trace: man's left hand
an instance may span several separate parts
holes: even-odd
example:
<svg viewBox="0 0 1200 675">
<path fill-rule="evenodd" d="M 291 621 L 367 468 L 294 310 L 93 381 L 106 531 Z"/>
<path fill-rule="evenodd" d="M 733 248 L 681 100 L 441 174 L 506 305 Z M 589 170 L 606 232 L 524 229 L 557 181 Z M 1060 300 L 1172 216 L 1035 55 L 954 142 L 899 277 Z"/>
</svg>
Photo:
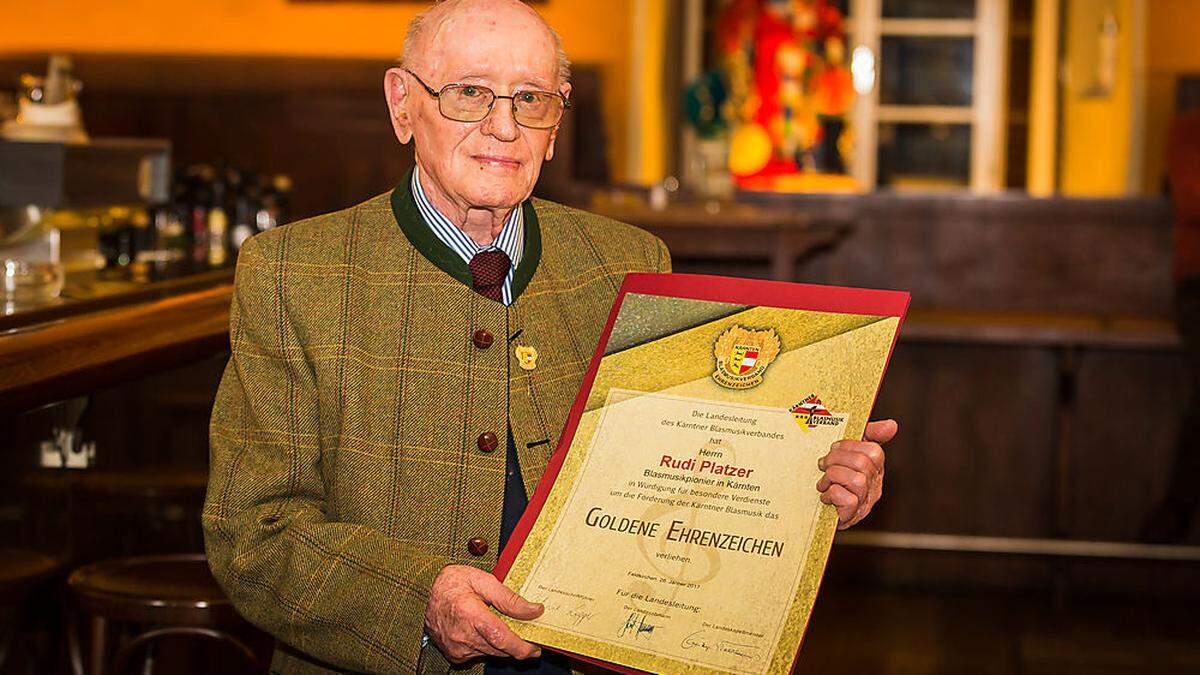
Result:
<svg viewBox="0 0 1200 675">
<path fill-rule="evenodd" d="M 842 440 L 833 444 L 829 452 L 818 460 L 818 467 L 825 472 L 816 485 L 821 494 L 821 501 L 837 508 L 839 523 L 838 529 L 846 529 L 862 520 L 881 497 L 884 472 L 885 455 L 882 446 L 896 435 L 899 425 L 893 420 L 882 420 L 867 424 L 863 441 Z"/>
</svg>

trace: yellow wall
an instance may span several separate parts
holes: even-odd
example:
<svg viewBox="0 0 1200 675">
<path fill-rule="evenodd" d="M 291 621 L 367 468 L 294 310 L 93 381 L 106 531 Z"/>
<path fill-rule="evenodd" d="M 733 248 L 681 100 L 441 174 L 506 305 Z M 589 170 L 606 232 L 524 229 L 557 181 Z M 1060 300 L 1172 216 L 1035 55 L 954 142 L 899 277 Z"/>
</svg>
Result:
<svg viewBox="0 0 1200 675">
<path fill-rule="evenodd" d="M 1184 74 L 1200 77 L 1200 0 L 1149 0 L 1147 48 L 1147 67 L 1146 190 L 1154 192 L 1160 190 L 1165 169 L 1164 149 L 1176 103 L 1176 78 Z"/>
<path fill-rule="evenodd" d="M 1072 61 L 1070 70 L 1071 76 L 1063 102 L 1063 135 L 1061 189 L 1063 193 L 1082 195 L 1113 195 L 1126 193 L 1131 165 L 1130 154 L 1140 151 L 1144 166 L 1140 182 L 1143 192 L 1156 193 L 1161 190 L 1165 169 L 1164 152 L 1170 125 L 1175 110 L 1176 82 L 1180 75 L 1200 75 L 1200 0 L 1119 0 L 1117 4 L 1122 25 L 1120 56 L 1121 68 L 1116 92 L 1110 99 L 1090 100 L 1079 95 L 1087 80 L 1079 65 L 1094 55 L 1095 32 L 1099 11 L 1106 3 L 1100 0 L 1068 0 L 1067 52 Z M 1134 2 L 1145 3 L 1144 127 L 1140 128 L 1133 113 L 1132 64 L 1132 35 L 1130 29 Z M 1142 144 L 1140 150 L 1136 142 L 1140 133 Z"/>
<path fill-rule="evenodd" d="M 319 56 L 338 57 L 392 58 L 399 55 L 407 22 L 425 5 L 410 3 L 349 3 L 293 2 L 286 0 L 0 0 L 0 53 L 60 50 L 70 53 L 97 52 Z M 562 35 L 567 53 L 573 61 L 601 66 L 605 84 L 603 108 L 610 139 L 610 161 L 617 179 L 623 178 L 630 70 L 628 54 L 631 0 L 551 0 L 536 7 Z"/>
<path fill-rule="evenodd" d="M 1131 64 L 1134 19 L 1132 3 L 1139 0 L 1068 0 L 1067 5 L 1065 32 L 1068 75 L 1062 101 L 1062 142 L 1060 160 L 1060 189 L 1063 194 L 1078 196 L 1114 196 L 1128 193 L 1133 119 L 1133 70 Z M 1100 59 L 1097 38 L 1104 11 L 1109 7 L 1114 8 L 1120 28 L 1115 86 L 1109 95 L 1098 97 L 1089 95 L 1088 90 L 1096 80 L 1096 63 Z"/>
<path fill-rule="evenodd" d="M 664 59 L 669 15 L 667 3 L 660 0 L 634 0 L 631 25 L 632 47 L 631 77 L 636 99 L 629 107 L 630 123 L 626 176 L 629 182 L 648 185 L 661 181 L 666 175 L 668 145 L 666 135 L 679 129 L 667 119 L 664 103 L 665 89 Z"/>
</svg>

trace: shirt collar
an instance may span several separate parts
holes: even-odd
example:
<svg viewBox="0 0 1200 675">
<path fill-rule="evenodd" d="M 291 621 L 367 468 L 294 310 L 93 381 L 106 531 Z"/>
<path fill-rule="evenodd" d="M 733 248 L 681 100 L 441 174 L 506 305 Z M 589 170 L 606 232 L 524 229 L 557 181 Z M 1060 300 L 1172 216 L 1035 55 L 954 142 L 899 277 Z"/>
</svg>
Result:
<svg viewBox="0 0 1200 675">
<path fill-rule="evenodd" d="M 451 277 L 468 286 L 472 285 L 473 278 L 467 263 L 443 241 L 437 237 L 419 212 L 412 192 L 410 172 L 392 191 L 389 200 L 394 220 L 406 239 L 424 258 Z M 538 212 L 532 199 L 522 203 L 523 233 L 524 240 L 520 264 L 516 266 L 511 278 L 511 298 L 518 298 L 531 282 L 539 267 L 542 255 L 542 240 Z"/>
<path fill-rule="evenodd" d="M 518 267 L 524 252 L 525 227 L 524 218 L 524 210 L 520 204 L 512 210 L 501 231 L 494 241 L 486 246 L 480 246 L 432 205 L 427 197 L 419 179 L 419 168 L 414 167 L 410 183 L 411 193 L 422 218 L 436 236 L 468 264 L 478 252 L 489 250 L 501 250 L 510 258 L 513 270 Z"/>
</svg>

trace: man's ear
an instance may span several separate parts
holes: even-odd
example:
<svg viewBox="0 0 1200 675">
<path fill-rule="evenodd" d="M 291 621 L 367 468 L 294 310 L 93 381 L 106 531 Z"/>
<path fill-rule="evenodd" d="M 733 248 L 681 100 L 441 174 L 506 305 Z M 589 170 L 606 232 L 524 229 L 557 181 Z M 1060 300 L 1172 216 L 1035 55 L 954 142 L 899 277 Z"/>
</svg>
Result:
<svg viewBox="0 0 1200 675">
<path fill-rule="evenodd" d="M 396 136 L 401 144 L 407 144 L 413 137 L 411 116 L 407 108 L 408 102 L 408 93 L 402 68 L 394 67 L 386 71 L 384 81 L 384 89 L 391 122 Z"/>
<path fill-rule="evenodd" d="M 545 161 L 549 161 L 553 158 L 555 147 L 555 142 L 559 128 L 557 124 L 551 131 L 550 140 L 546 152 Z M 568 81 L 560 87 L 560 92 L 568 101 L 572 89 L 571 85 Z"/>
</svg>

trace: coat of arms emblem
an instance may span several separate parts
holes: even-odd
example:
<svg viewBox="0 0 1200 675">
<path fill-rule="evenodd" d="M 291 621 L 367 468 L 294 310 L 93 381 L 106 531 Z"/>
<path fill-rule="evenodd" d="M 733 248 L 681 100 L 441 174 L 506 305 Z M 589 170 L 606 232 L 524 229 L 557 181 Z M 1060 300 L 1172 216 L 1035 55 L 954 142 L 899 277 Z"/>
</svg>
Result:
<svg viewBox="0 0 1200 675">
<path fill-rule="evenodd" d="M 721 334 L 715 342 L 714 353 L 716 360 L 716 369 L 712 375 L 713 379 L 722 386 L 733 389 L 745 389 L 753 387 L 761 383 L 764 372 L 780 351 L 781 343 L 776 331 L 770 328 L 758 330 L 749 329 L 736 324 Z"/>
</svg>

